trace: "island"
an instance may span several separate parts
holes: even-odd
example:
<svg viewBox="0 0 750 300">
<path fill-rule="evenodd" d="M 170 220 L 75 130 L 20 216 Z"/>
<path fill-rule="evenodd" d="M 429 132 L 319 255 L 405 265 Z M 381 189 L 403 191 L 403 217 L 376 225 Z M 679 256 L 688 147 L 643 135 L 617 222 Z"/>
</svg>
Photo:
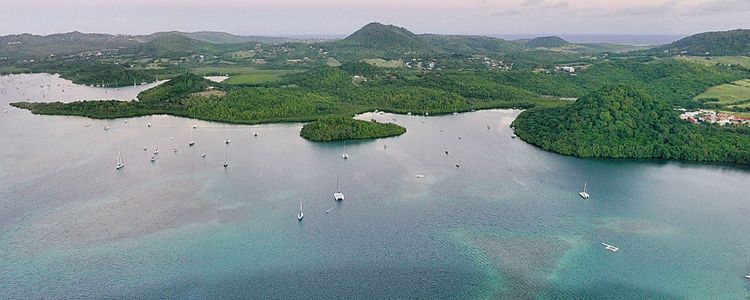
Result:
<svg viewBox="0 0 750 300">
<path fill-rule="evenodd" d="M 407 128 L 391 123 L 381 123 L 374 120 L 368 121 L 358 120 L 346 117 L 327 117 L 305 124 L 300 133 L 302 137 L 309 140 L 322 142 L 329 141 L 364 139 L 371 139 L 397 136 L 405 133 Z"/>
</svg>

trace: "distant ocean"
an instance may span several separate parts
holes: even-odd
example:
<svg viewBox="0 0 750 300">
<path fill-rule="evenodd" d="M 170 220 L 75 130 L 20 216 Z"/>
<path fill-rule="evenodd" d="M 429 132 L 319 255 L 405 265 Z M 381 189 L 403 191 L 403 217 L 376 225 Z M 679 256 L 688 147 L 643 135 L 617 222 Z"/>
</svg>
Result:
<svg viewBox="0 0 750 300">
<path fill-rule="evenodd" d="M 508 40 L 529 39 L 542 36 L 558 36 L 570 42 L 577 43 L 609 43 L 631 45 L 658 45 L 671 43 L 686 36 L 687 35 L 619 35 L 597 34 L 498 34 L 493 36 Z"/>
</svg>

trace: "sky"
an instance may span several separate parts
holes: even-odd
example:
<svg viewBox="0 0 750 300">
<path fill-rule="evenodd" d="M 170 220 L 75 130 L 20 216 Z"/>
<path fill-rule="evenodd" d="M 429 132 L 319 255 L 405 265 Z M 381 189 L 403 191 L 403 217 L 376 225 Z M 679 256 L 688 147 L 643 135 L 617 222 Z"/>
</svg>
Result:
<svg viewBox="0 0 750 300">
<path fill-rule="evenodd" d="M 0 35 L 24 33 L 45 34 L 74 31 L 104 33 L 141 34 L 172 30 L 189 31 L 213 30 L 245 35 L 301 36 L 308 35 L 346 35 L 373 21 L 401 26 L 417 33 L 472 34 L 492 35 L 501 34 L 691 34 L 698 32 L 750 28 L 750 0 L 344 0 L 200 0 L 0 0 Z"/>
</svg>

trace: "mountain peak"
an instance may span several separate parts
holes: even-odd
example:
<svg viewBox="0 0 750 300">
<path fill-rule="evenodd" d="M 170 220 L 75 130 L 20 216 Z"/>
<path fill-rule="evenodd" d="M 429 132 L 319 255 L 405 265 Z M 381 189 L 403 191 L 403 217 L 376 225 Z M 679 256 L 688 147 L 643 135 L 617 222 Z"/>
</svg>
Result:
<svg viewBox="0 0 750 300">
<path fill-rule="evenodd" d="M 436 49 L 417 35 L 404 28 L 393 25 L 385 25 L 377 22 L 373 22 L 364 26 L 344 39 L 337 42 L 338 46 L 357 49 L 371 50 L 377 56 L 383 56 L 394 57 L 399 56 L 407 52 L 418 52 L 433 51 Z"/>
</svg>

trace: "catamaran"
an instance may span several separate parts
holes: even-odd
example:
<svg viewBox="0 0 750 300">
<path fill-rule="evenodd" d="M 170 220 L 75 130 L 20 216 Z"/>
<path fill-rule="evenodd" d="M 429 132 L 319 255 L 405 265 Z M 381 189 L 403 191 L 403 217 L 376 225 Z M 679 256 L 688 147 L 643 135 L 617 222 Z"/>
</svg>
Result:
<svg viewBox="0 0 750 300">
<path fill-rule="evenodd" d="M 116 170 L 118 170 L 124 167 L 125 165 L 121 155 L 121 152 L 118 146 L 118 152 L 117 159 Z"/>
<path fill-rule="evenodd" d="M 340 190 L 339 182 L 339 178 L 337 176 L 337 192 L 333 194 L 334 198 L 336 201 L 340 201 L 344 200 L 344 195 Z"/>
<path fill-rule="evenodd" d="M 583 191 L 579 192 L 580 197 L 582 197 L 583 199 L 587 199 L 591 196 L 587 193 L 586 189 L 586 185 L 587 185 L 585 181 Z"/>
<path fill-rule="evenodd" d="M 302 220 L 304 216 L 303 211 L 302 201 L 300 199 L 300 209 L 299 213 L 297 217 L 300 222 Z"/>
<path fill-rule="evenodd" d="M 615 246 L 605 243 L 601 243 L 601 244 L 606 247 L 603 249 L 613 252 L 615 252 L 619 250 L 619 248 Z"/>
</svg>

